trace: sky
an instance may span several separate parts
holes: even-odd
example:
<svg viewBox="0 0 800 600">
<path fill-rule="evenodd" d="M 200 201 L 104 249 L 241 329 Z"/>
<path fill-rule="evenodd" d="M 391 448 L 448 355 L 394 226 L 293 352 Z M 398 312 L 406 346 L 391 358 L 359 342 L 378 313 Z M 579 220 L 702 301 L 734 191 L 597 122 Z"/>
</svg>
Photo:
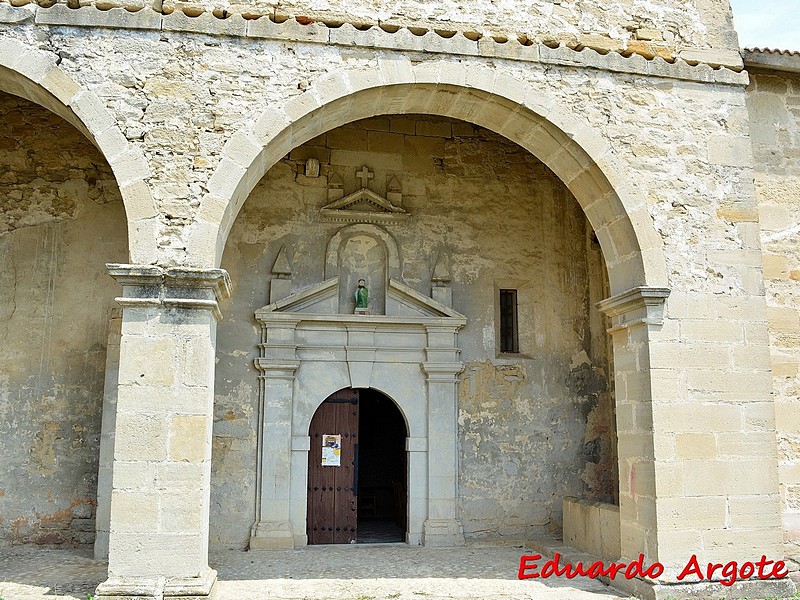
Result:
<svg viewBox="0 0 800 600">
<path fill-rule="evenodd" d="M 800 50 L 800 0 L 730 0 L 734 15 L 735 26 L 739 36 L 740 47 L 765 47 L 788 50 Z"/>
</svg>

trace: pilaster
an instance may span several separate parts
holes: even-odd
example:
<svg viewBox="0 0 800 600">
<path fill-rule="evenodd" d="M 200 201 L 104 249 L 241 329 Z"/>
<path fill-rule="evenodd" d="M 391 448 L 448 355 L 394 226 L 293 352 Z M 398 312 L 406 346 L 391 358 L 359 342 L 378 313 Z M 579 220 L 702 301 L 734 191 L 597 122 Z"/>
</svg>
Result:
<svg viewBox="0 0 800 600">
<path fill-rule="evenodd" d="M 449 326 L 427 326 L 428 346 L 425 351 L 427 359 L 421 366 L 427 377 L 428 421 L 428 500 L 427 515 L 423 530 L 423 545 L 451 547 L 464 544 L 463 527 L 458 519 L 457 506 L 457 392 L 458 374 L 463 370 L 464 364 L 457 360 L 459 352 L 456 341 L 457 327 Z"/>
<path fill-rule="evenodd" d="M 291 478 L 295 441 L 292 435 L 293 387 L 296 371 L 301 363 L 296 357 L 296 320 L 286 320 L 275 323 L 262 323 L 261 356 L 254 361 L 259 373 L 259 401 L 260 429 L 257 471 L 257 509 L 256 521 L 251 530 L 250 549 L 294 548 L 296 535 L 305 535 L 305 532 L 294 532 L 291 518 Z"/>
</svg>

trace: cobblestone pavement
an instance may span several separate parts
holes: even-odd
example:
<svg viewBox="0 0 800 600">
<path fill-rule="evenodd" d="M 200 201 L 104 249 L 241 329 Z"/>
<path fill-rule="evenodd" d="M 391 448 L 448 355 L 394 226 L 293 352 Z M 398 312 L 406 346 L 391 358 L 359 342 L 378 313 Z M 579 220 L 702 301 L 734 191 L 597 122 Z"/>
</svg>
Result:
<svg viewBox="0 0 800 600">
<path fill-rule="evenodd" d="M 210 563 L 218 572 L 217 600 L 442 600 L 446 599 L 529 600 L 608 600 L 627 597 L 594 580 L 580 579 L 517 580 L 519 555 L 532 552 L 521 547 L 476 545 L 455 549 L 435 549 L 412 547 L 402 544 L 349 546 L 315 546 L 297 550 L 248 552 L 230 551 L 211 554 Z M 84 600 L 105 577 L 106 562 L 93 560 L 89 553 L 80 550 L 0 549 L 0 597 L 4 600 L 50 600 L 56 597 L 67 599 Z"/>
</svg>

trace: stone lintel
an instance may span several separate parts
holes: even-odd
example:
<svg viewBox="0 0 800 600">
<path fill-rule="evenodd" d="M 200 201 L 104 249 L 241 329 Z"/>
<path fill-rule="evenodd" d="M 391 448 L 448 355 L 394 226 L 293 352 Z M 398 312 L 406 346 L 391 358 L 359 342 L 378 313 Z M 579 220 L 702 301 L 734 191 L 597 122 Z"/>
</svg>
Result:
<svg viewBox="0 0 800 600">
<path fill-rule="evenodd" d="M 670 293 L 671 289 L 645 286 L 639 286 L 606 299 L 596 304 L 597 308 L 612 319 L 612 325 L 609 332 L 625 329 L 642 324 L 659 326 L 663 324 L 665 302 Z"/>
<path fill-rule="evenodd" d="M 222 318 L 217 303 L 231 294 L 230 279 L 226 271 L 222 269 L 164 268 L 151 265 L 136 265 L 107 263 L 108 274 L 123 285 L 123 296 L 115 300 L 124 307 L 164 306 L 174 308 L 201 310 L 210 310 L 218 320 Z"/>
</svg>

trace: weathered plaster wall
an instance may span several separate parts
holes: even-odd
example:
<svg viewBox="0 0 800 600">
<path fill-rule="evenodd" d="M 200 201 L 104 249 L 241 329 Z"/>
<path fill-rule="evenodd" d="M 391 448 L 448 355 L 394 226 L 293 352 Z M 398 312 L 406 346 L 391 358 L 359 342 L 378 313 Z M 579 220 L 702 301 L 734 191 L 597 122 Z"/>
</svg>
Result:
<svg viewBox="0 0 800 600">
<path fill-rule="evenodd" d="M 94 540 L 94 515 L 108 319 L 117 287 L 105 272 L 104 262 L 126 260 L 126 227 L 123 206 L 110 169 L 98 152 L 79 132 L 48 111 L 10 95 L 0 93 L 0 164 L 4 165 L 0 180 L 0 503 L 0 543 L 87 544 Z"/>
<path fill-rule="evenodd" d="M 219 325 L 212 487 L 211 544 L 241 546 L 246 543 L 253 516 L 258 374 L 252 365 L 259 337 L 253 318 L 254 309 L 267 304 L 271 269 L 281 247 L 285 245 L 293 273 L 293 291 L 322 280 L 326 243 L 344 224 L 322 222 L 318 210 L 327 203 L 327 174 L 334 170 L 343 177 L 345 195 L 361 187 L 354 173 L 364 164 L 375 172 L 370 188 L 385 195 L 388 177 L 397 176 L 403 190 L 403 208 L 412 214 L 410 221 L 384 226 L 399 243 L 404 282 L 428 295 L 436 255 L 450 258 L 455 309 L 469 317 L 468 325 L 458 336 L 465 368 L 459 390 L 460 486 L 461 515 L 468 539 L 525 539 L 529 533 L 560 526 L 563 495 L 612 500 L 616 481 L 611 466 L 613 428 L 604 329 L 592 302 L 602 298 L 605 273 L 599 248 L 575 199 L 549 170 L 526 151 L 500 137 L 465 122 L 421 117 L 378 117 L 333 130 L 300 147 L 268 172 L 246 202 L 228 241 L 222 266 L 231 274 L 235 293 L 223 307 L 225 318 Z M 496 343 L 498 286 L 518 288 L 522 356 L 500 355 Z M 324 175 L 313 179 L 303 174 L 307 157 L 321 161 Z"/>
<path fill-rule="evenodd" d="M 787 554 L 796 558 L 800 557 L 800 285 L 800 247 L 797 236 L 800 229 L 800 75 L 783 72 L 752 72 L 747 98 L 751 122 L 751 133 L 756 165 L 756 184 L 758 196 L 770 336 L 771 357 L 778 433 L 779 468 Z"/>
</svg>

